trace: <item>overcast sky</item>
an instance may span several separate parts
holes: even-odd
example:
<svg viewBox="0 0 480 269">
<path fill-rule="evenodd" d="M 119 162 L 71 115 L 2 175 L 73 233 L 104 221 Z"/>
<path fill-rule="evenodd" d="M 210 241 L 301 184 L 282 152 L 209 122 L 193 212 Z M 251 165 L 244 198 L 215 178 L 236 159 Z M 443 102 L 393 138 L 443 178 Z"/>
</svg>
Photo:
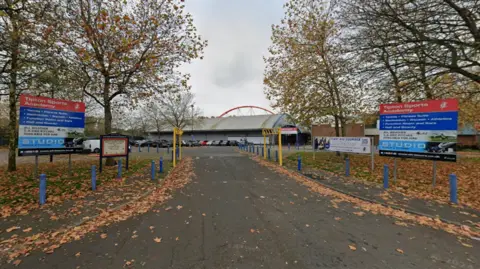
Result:
<svg viewBox="0 0 480 269">
<path fill-rule="evenodd" d="M 184 69 L 192 75 L 190 83 L 196 98 L 196 104 L 203 112 L 205 116 L 217 116 L 229 108 L 242 105 L 255 105 L 270 108 L 269 103 L 263 92 L 263 73 L 264 67 L 263 56 L 267 55 L 267 50 L 270 45 L 271 25 L 279 23 L 283 15 L 283 6 L 284 0 L 185 0 L 186 10 L 192 14 L 199 33 L 210 43 L 205 52 L 204 59 L 196 61 Z"/>
</svg>

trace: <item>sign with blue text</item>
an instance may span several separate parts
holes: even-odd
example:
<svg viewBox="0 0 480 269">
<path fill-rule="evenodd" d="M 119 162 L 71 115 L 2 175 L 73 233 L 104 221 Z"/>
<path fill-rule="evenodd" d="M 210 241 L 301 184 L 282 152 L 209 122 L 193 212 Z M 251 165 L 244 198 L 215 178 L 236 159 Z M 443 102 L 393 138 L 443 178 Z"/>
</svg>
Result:
<svg viewBox="0 0 480 269">
<path fill-rule="evenodd" d="M 457 133 L 458 123 L 458 101 L 454 99 L 446 99 L 444 100 L 432 100 L 408 103 L 386 104 L 380 105 L 380 133 L 379 152 L 381 156 L 421 159 L 456 162 L 456 156 Z"/>
<path fill-rule="evenodd" d="M 352 153 L 367 154 L 371 153 L 372 150 L 371 145 L 371 139 L 367 137 L 314 137 L 314 150 L 322 150 L 336 152 Z"/>
<path fill-rule="evenodd" d="M 77 153 L 82 151 L 82 144 L 76 141 L 83 136 L 85 123 L 85 104 L 81 102 L 76 102 L 65 100 L 26 95 L 20 95 L 19 135 L 18 140 L 19 156 L 36 155 L 65 154 Z"/>
</svg>

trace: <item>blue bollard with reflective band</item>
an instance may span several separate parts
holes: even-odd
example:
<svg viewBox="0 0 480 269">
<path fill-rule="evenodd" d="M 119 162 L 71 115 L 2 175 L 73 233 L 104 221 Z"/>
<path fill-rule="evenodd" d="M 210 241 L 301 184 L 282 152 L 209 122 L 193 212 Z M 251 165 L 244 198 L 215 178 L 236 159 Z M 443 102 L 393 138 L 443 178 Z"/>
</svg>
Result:
<svg viewBox="0 0 480 269">
<path fill-rule="evenodd" d="M 47 179 L 45 174 L 41 174 L 40 176 L 39 197 L 40 201 L 40 205 L 44 205 L 46 202 L 46 195 Z"/>
<path fill-rule="evenodd" d="M 151 179 L 154 180 L 155 180 L 155 163 L 152 159 L 151 164 Z"/>
<path fill-rule="evenodd" d="M 91 170 L 91 185 L 92 191 L 95 191 L 96 189 L 96 166 L 94 165 L 92 165 Z"/>
<path fill-rule="evenodd" d="M 160 157 L 159 164 L 159 172 L 162 173 L 163 173 L 163 157 Z"/>
<path fill-rule="evenodd" d="M 120 160 L 119 159 L 118 164 L 117 179 L 121 179 L 122 177 L 122 160 Z"/>
<path fill-rule="evenodd" d="M 268 160 L 271 160 L 271 152 L 269 147 L 267 150 Z"/>
<path fill-rule="evenodd" d="M 348 177 L 350 176 L 350 160 L 351 159 L 347 158 L 345 160 L 345 176 Z"/>
<path fill-rule="evenodd" d="M 383 175 L 383 185 L 384 189 L 388 189 L 389 184 L 388 179 L 389 181 L 389 169 L 388 165 L 385 164 L 384 166 Z"/>
<path fill-rule="evenodd" d="M 276 149 L 275 154 L 275 161 L 278 162 L 278 152 Z"/>
<path fill-rule="evenodd" d="M 301 156 L 299 155 L 297 159 L 297 167 L 298 171 L 301 171 Z"/>
<path fill-rule="evenodd" d="M 455 174 L 451 174 L 449 175 L 450 191 L 450 202 L 457 204 L 458 204 L 457 195 L 457 178 Z"/>
</svg>

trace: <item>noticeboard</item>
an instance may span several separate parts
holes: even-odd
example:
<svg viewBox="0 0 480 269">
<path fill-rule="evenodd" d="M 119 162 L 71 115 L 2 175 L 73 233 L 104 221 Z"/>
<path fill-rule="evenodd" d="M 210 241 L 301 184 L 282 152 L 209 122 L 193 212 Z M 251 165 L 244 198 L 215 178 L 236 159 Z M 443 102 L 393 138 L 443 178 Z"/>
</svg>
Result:
<svg viewBox="0 0 480 269">
<path fill-rule="evenodd" d="M 99 171 L 102 172 L 103 165 L 102 158 L 121 157 L 126 157 L 126 165 L 125 167 L 128 171 L 129 163 L 129 137 L 119 134 L 110 134 L 108 135 L 100 135 L 100 144 L 99 167 Z"/>
<path fill-rule="evenodd" d="M 371 139 L 367 137 L 314 137 L 314 148 L 319 150 L 323 150 L 337 152 L 367 154 L 371 153 L 372 149 L 371 148 Z"/>
<path fill-rule="evenodd" d="M 19 135 L 18 140 L 19 156 L 47 155 L 56 154 L 66 154 L 79 153 L 83 151 L 82 145 L 76 143 L 76 138 L 80 138 L 84 135 L 85 117 L 85 103 L 37 96 L 25 95 L 20 95 Z"/>
<path fill-rule="evenodd" d="M 433 100 L 407 103 L 387 104 L 380 105 L 380 133 L 379 152 L 381 156 L 422 159 L 455 162 L 456 158 L 457 131 L 458 125 L 458 101 L 454 99 L 446 99 L 444 100 Z"/>
</svg>

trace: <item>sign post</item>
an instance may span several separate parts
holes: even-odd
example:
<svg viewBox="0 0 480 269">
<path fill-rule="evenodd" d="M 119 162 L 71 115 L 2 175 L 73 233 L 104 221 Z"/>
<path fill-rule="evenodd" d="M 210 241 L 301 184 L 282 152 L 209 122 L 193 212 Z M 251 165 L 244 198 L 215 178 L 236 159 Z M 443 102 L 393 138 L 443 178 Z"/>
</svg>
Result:
<svg viewBox="0 0 480 269">
<path fill-rule="evenodd" d="M 127 136 L 116 134 L 111 134 L 109 135 L 104 135 L 100 136 L 100 148 L 99 167 L 99 171 L 101 174 L 103 165 L 102 160 L 103 158 L 114 157 L 126 157 L 126 169 L 129 170 L 129 154 L 128 145 L 129 139 Z"/>
<path fill-rule="evenodd" d="M 408 103 L 386 104 L 380 105 L 380 137 L 379 150 L 380 156 L 421 159 L 427 160 L 455 162 L 457 157 L 456 152 L 458 120 L 458 101 L 454 99 L 447 99 L 443 100 L 432 100 Z"/>
<path fill-rule="evenodd" d="M 183 130 L 179 129 L 181 128 L 174 127 L 173 138 L 173 153 L 172 157 L 173 167 L 176 167 L 176 159 L 177 151 L 176 144 L 177 136 L 178 134 L 179 150 L 179 159 L 181 159 L 181 137 L 183 134 Z"/>
<path fill-rule="evenodd" d="M 83 136 L 85 123 L 85 103 L 37 96 L 25 95 L 20 95 L 19 135 L 18 140 L 18 156 L 30 156 L 79 153 L 83 151 L 82 145 L 77 145 L 75 138 Z"/>
</svg>

